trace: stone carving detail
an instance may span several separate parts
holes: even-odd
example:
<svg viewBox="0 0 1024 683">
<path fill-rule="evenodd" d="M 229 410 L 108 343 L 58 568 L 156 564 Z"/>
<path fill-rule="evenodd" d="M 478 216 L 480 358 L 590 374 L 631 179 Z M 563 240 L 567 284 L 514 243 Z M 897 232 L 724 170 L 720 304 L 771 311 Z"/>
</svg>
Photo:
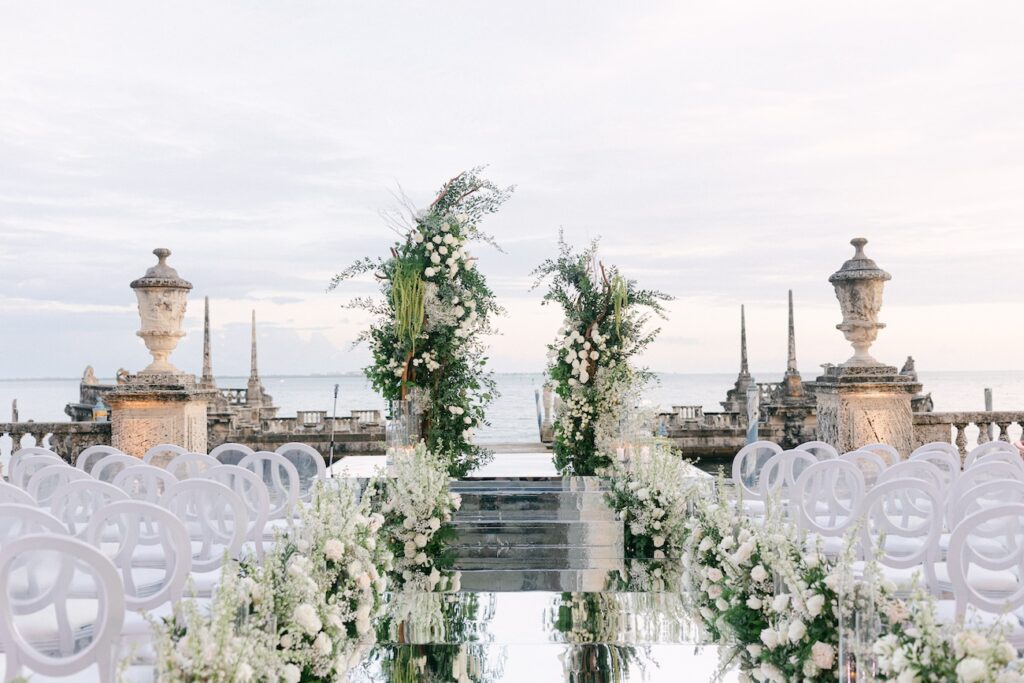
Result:
<svg viewBox="0 0 1024 683">
<path fill-rule="evenodd" d="M 844 365 L 849 366 L 875 366 L 881 364 L 869 354 L 869 348 L 876 338 L 879 330 L 886 326 L 877 320 L 882 304 L 884 283 L 891 278 L 890 274 L 880 268 L 862 251 L 868 240 L 863 238 L 856 238 L 850 241 L 856 250 L 853 258 L 845 262 L 841 269 L 828 278 L 833 285 L 843 314 L 843 322 L 837 325 L 856 352 Z"/>
<path fill-rule="evenodd" d="M 135 290 L 142 327 L 136 334 L 142 338 L 154 360 L 140 374 L 180 374 L 179 370 L 168 361 L 169 357 L 185 333 L 181 328 L 187 304 L 187 294 L 193 285 L 179 277 L 177 272 L 165 262 L 171 250 L 159 248 L 153 252 L 158 258 L 158 264 L 148 269 L 145 275 L 131 283 L 131 288 Z"/>
</svg>

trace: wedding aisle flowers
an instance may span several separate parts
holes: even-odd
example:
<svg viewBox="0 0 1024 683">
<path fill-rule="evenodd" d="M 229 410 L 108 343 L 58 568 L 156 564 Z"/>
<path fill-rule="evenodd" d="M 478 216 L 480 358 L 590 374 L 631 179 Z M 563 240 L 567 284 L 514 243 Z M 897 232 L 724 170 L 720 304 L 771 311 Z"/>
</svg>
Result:
<svg viewBox="0 0 1024 683">
<path fill-rule="evenodd" d="M 485 410 L 496 394 L 494 380 L 486 368 L 485 337 L 493 332 L 491 320 L 502 312 L 468 248 L 475 242 L 494 243 L 478 226 L 483 217 L 497 211 L 511 193 L 480 177 L 478 168 L 458 175 L 447 182 L 426 210 L 412 210 L 393 227 L 403 236 L 391 247 L 388 258 L 363 258 L 333 278 L 329 290 L 346 281 L 372 273 L 379 285 L 382 298 L 361 297 L 353 300 L 348 307 L 369 312 L 374 320 L 356 342 L 368 342 L 374 362 L 363 371 L 386 401 L 405 400 L 413 392 L 417 396 L 421 433 L 431 453 L 443 460 L 451 476 L 463 476 L 486 460 L 490 453 L 472 443 L 474 430 L 485 423 Z"/>
<path fill-rule="evenodd" d="M 263 564 L 227 565 L 207 615 L 191 601 L 184 601 L 180 617 L 156 625 L 154 636 L 159 680 L 186 683 L 205 681 L 284 681 L 291 683 L 341 680 L 362 659 L 375 637 L 373 623 L 381 606 L 392 558 L 386 546 L 377 542 L 384 517 L 370 512 L 367 504 L 357 502 L 351 489 L 319 483 L 314 490 L 311 504 L 302 510 L 300 519 L 264 558 Z"/>
<path fill-rule="evenodd" d="M 444 465 L 429 453 L 425 443 L 421 443 L 395 460 L 392 477 L 377 479 L 365 495 L 382 521 L 385 541 L 395 558 L 393 574 L 397 583 L 403 590 L 422 591 L 459 591 L 459 575 L 449 570 L 454 560 L 447 546 L 456 535 L 451 520 L 462 503 L 459 495 L 449 490 L 450 479 Z"/>
<path fill-rule="evenodd" d="M 637 403 L 639 390 L 653 378 L 649 372 L 633 368 L 628 361 L 652 342 L 659 330 L 644 332 L 650 314 L 665 315 L 662 303 L 671 297 L 656 291 L 639 289 L 636 283 L 623 277 L 615 266 L 607 268 L 597 260 L 598 242 L 594 241 L 582 252 L 576 253 L 559 233 L 559 257 L 546 260 L 533 271 L 536 288 L 547 282 L 548 290 L 543 299 L 543 304 L 554 303 L 562 308 L 565 318 L 555 342 L 549 345 L 548 374 L 561 401 L 555 427 L 555 463 L 560 471 L 589 476 L 610 464 L 609 453 L 614 450 L 614 439 L 620 434 L 623 415 Z"/>
<path fill-rule="evenodd" d="M 634 455 L 628 466 L 615 462 L 607 473 L 608 491 L 607 498 L 610 506 L 624 522 L 626 556 L 660 559 L 679 556 L 683 539 L 688 506 L 693 497 L 691 488 L 699 485 L 694 468 L 664 446 L 655 446 L 650 452 Z"/>
</svg>

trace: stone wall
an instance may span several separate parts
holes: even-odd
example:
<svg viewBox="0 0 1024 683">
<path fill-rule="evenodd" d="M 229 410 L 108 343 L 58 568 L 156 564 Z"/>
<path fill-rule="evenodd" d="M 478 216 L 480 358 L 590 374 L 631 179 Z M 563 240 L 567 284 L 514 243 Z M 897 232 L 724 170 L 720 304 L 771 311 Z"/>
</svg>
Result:
<svg viewBox="0 0 1024 683">
<path fill-rule="evenodd" d="M 25 445 L 30 445 L 28 437 L 34 440 L 34 445 L 41 446 L 47 442 L 51 449 L 70 463 L 73 463 L 78 454 L 87 447 L 94 445 L 111 445 L 111 422 L 20 422 L 18 423 L 0 423 L 0 453 L 7 454 L 9 450 L 15 454 L 25 440 Z"/>
</svg>

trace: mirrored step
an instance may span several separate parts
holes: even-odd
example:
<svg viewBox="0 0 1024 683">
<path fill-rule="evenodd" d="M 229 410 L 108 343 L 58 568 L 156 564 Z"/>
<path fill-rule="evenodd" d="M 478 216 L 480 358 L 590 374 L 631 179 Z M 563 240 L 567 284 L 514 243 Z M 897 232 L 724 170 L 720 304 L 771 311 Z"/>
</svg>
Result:
<svg viewBox="0 0 1024 683">
<path fill-rule="evenodd" d="M 519 594 L 489 592 L 474 594 L 392 593 L 385 596 L 385 610 L 377 634 L 378 642 L 396 644 L 449 644 L 470 643 L 539 644 L 543 643 L 598 642 L 641 645 L 700 643 L 706 637 L 690 618 L 680 595 L 673 593 L 622 593 L 618 594 L 538 592 Z"/>
<path fill-rule="evenodd" d="M 610 574 L 615 574 L 623 568 L 621 564 L 617 568 L 581 569 L 486 569 L 461 571 L 461 591 L 466 592 L 481 592 L 552 591 L 600 592 L 607 586 Z"/>
<path fill-rule="evenodd" d="M 492 683 L 633 683 L 666 683 L 718 681 L 733 683 L 740 680 L 738 671 L 728 669 L 719 677 L 720 649 L 716 646 L 672 645 L 636 646 L 608 644 L 493 644 L 472 645 L 378 645 L 348 679 L 354 683 L 415 683 L 468 680 Z"/>
<path fill-rule="evenodd" d="M 511 521 L 543 519 L 560 520 L 615 521 L 615 513 L 606 503 L 603 493 L 591 492 L 491 492 L 477 493 L 462 494 L 462 505 L 456 516 L 457 519 L 500 520 Z"/>
<path fill-rule="evenodd" d="M 624 544 L 624 531 L 622 522 L 559 521 L 501 522 L 487 521 L 481 522 L 456 520 L 453 525 L 458 535 L 453 544 L 458 555 L 458 546 L 505 546 L 528 545 L 546 546 L 559 545 L 596 545 L 601 546 L 620 545 Z"/>
<path fill-rule="evenodd" d="M 607 482 L 598 477 L 526 477 L 522 478 L 465 478 L 451 481 L 450 489 L 460 493 L 467 492 L 510 492 L 514 491 L 551 492 L 600 492 L 608 490 L 609 486 Z"/>
</svg>

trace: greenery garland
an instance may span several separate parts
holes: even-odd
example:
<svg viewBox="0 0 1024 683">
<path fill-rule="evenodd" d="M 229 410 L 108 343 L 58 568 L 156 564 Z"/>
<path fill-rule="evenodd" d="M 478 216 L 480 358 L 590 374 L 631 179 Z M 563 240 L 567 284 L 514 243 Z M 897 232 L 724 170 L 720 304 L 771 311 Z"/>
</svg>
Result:
<svg viewBox="0 0 1024 683">
<path fill-rule="evenodd" d="M 377 277 L 383 297 L 354 299 L 346 307 L 367 311 L 375 318 L 368 329 L 355 342 L 368 342 L 374 362 L 363 370 L 375 389 L 389 402 L 417 395 L 422 410 L 420 432 L 430 452 L 441 458 L 451 476 L 464 476 L 489 458 L 489 452 L 472 443 L 473 430 L 486 423 L 485 410 L 496 395 L 495 382 L 486 368 L 484 337 L 492 332 L 492 318 L 503 313 L 468 249 L 469 242 L 483 242 L 496 246 L 492 238 L 478 229 L 481 218 L 497 211 L 510 195 L 512 188 L 500 188 L 479 175 L 480 169 L 471 169 L 447 181 L 427 210 L 414 211 L 394 227 L 402 234 L 386 258 L 363 258 L 333 278 L 329 291 L 348 280 L 371 273 Z"/>
<path fill-rule="evenodd" d="M 649 345 L 661 330 L 643 331 L 652 313 L 664 318 L 665 312 L 662 303 L 673 297 L 655 290 L 640 289 L 635 281 L 624 278 L 615 266 L 607 267 L 597 260 L 598 240 L 594 240 L 583 252 L 576 253 L 559 232 L 559 257 L 546 260 L 533 271 L 535 289 L 546 283 L 548 288 L 542 303 L 559 305 L 565 313 L 565 322 L 555 343 L 549 345 L 548 374 L 562 403 L 555 427 L 555 463 L 560 472 L 591 476 L 610 464 L 610 442 L 620 433 L 620 421 L 636 400 L 639 389 L 653 379 L 652 372 L 631 367 L 630 359 Z"/>
</svg>

